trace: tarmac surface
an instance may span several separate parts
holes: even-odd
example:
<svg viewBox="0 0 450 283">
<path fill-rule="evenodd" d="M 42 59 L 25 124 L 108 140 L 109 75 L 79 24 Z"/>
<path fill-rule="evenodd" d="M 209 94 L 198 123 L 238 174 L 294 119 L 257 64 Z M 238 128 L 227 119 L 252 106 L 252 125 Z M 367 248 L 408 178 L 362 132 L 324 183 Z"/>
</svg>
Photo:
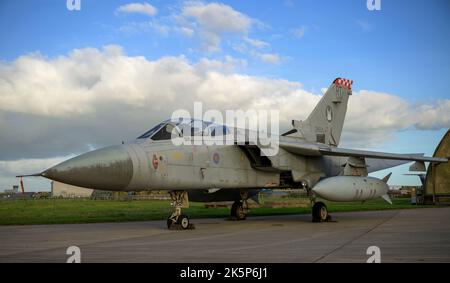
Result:
<svg viewBox="0 0 450 283">
<path fill-rule="evenodd" d="M 426 208 L 420 209 L 337 213 L 332 215 L 336 222 L 322 223 L 312 223 L 309 215 L 249 217 L 246 221 L 234 221 L 222 219 L 194 219 L 190 221 L 196 224 L 196 230 L 170 231 L 166 229 L 166 221 L 113 223 L 16 226 L 0 226 L 0 262 L 67 262 L 66 248 L 74 245 L 81 248 L 81 262 L 268 262 L 366 262 L 369 257 L 366 253 L 369 246 L 378 246 L 381 252 L 381 262 L 450 262 L 450 208 Z"/>
</svg>

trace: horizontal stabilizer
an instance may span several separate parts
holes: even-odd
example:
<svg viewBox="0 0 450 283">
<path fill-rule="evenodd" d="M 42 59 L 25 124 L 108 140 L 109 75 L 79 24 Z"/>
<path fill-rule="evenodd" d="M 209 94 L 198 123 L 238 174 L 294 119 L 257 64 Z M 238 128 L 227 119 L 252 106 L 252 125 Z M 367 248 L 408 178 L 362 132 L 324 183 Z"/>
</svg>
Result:
<svg viewBox="0 0 450 283">
<path fill-rule="evenodd" d="M 401 154 L 391 153 L 360 150 L 348 149 L 317 144 L 315 143 L 309 143 L 301 141 L 282 140 L 278 143 L 280 147 L 292 153 L 301 155 L 314 156 L 322 155 L 325 156 L 348 156 L 379 159 L 400 160 L 441 163 L 448 162 L 448 158 L 435 157 L 431 157 L 423 156 L 423 154 Z"/>
<path fill-rule="evenodd" d="M 444 158 L 434 157 L 427 157 L 422 155 L 420 158 L 417 154 L 400 154 L 380 152 L 368 151 L 362 150 L 358 150 L 339 148 L 321 148 L 320 151 L 323 155 L 338 156 L 350 156 L 375 158 L 386 159 L 403 160 L 420 161 L 441 163 L 444 162 L 448 162 L 448 159 Z"/>
</svg>

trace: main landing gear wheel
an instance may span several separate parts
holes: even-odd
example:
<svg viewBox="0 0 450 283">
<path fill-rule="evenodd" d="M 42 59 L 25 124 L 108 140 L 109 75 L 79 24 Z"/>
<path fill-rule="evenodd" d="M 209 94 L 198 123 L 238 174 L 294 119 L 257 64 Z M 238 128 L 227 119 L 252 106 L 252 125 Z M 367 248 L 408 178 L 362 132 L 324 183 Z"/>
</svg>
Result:
<svg viewBox="0 0 450 283">
<path fill-rule="evenodd" d="M 243 201 L 235 201 L 232 206 L 231 211 L 231 217 L 237 220 L 245 220 L 247 215 L 247 209 Z"/>
<path fill-rule="evenodd" d="M 331 216 L 328 213 L 328 211 L 326 205 L 322 202 L 315 202 L 312 209 L 312 221 L 315 222 L 326 222 L 331 220 Z"/>
</svg>

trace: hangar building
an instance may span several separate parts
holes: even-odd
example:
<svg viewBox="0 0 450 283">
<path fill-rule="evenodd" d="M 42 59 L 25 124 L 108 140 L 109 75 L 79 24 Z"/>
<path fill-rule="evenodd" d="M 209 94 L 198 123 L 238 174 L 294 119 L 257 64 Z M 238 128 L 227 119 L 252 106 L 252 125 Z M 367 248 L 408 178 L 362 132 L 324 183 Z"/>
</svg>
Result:
<svg viewBox="0 0 450 283">
<path fill-rule="evenodd" d="M 424 202 L 427 204 L 450 204 L 450 162 L 438 164 L 430 165 L 429 164 L 426 176 L 425 189 L 425 195 Z M 434 157 L 439 157 L 450 158 L 450 129 L 444 136 L 435 151 Z"/>
</svg>

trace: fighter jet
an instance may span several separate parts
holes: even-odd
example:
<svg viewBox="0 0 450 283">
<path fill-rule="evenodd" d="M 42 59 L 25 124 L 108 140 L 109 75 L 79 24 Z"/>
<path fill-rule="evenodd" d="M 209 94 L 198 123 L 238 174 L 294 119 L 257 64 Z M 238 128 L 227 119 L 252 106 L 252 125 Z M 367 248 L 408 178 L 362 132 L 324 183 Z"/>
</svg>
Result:
<svg viewBox="0 0 450 283">
<path fill-rule="evenodd" d="M 204 121 L 198 128 L 198 121 L 169 119 L 157 125 L 131 142 L 99 149 L 83 154 L 63 162 L 36 175 L 72 185 L 94 189 L 116 191 L 168 190 L 172 200 L 173 211 L 167 220 L 167 228 L 180 227 L 185 230 L 191 227 L 188 216 L 182 214 L 182 208 L 189 207 L 189 200 L 197 202 L 232 201 L 231 216 L 238 220 L 244 220 L 248 212 L 248 200 L 256 197 L 261 189 L 305 188 L 312 200 L 312 217 L 314 222 L 322 222 L 330 219 L 326 205 L 320 201 L 316 201 L 316 196 L 331 201 L 365 201 L 378 197 L 382 197 L 389 202 L 387 181 L 390 174 L 382 180 L 368 176 L 369 173 L 414 161 L 424 166 L 424 162 L 440 163 L 449 162 L 447 158 L 426 157 L 422 154 L 402 154 L 357 150 L 338 147 L 346 113 L 348 101 L 352 93 L 353 81 L 337 77 L 305 121 L 292 120 L 292 129 L 280 135 L 278 140 L 279 150 L 274 156 L 262 154 L 263 148 L 257 143 L 248 142 L 219 145 L 175 145 L 172 140 L 175 127 L 179 129 L 178 138 L 189 138 L 193 136 L 229 136 L 236 130 L 226 126 Z"/>
</svg>

